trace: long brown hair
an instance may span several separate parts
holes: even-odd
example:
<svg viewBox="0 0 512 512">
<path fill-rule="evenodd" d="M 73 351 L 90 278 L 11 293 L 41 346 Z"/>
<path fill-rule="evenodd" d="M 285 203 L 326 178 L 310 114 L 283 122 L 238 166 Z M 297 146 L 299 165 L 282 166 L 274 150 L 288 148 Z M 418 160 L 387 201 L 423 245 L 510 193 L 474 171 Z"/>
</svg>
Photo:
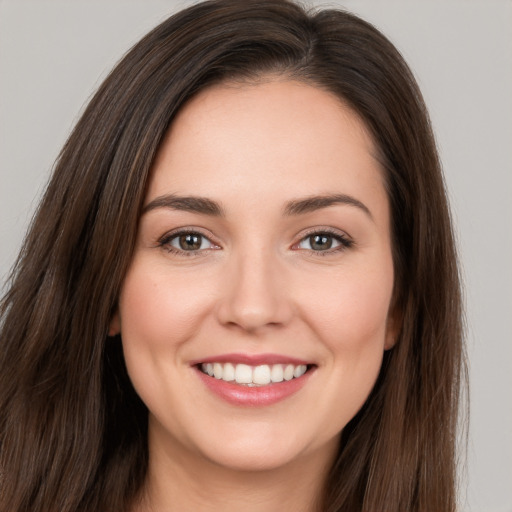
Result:
<svg viewBox="0 0 512 512">
<path fill-rule="evenodd" d="M 0 512 L 126 511 L 143 485 L 147 467 L 147 410 L 134 391 L 127 376 L 119 337 L 107 338 L 108 326 L 131 257 L 148 176 L 157 150 L 176 113 L 190 97 L 211 84 L 227 80 L 255 80 L 267 74 L 278 74 L 334 92 L 360 116 L 374 137 L 385 176 L 392 214 L 392 232 L 396 280 L 394 306 L 403 322 L 395 348 L 386 352 L 379 379 L 365 405 L 344 429 L 337 458 L 326 485 L 322 511 L 451 512 L 455 509 L 455 440 L 459 387 L 463 371 L 460 292 L 455 250 L 441 170 L 426 109 L 413 76 L 394 46 L 374 26 L 342 10 L 307 11 L 287 0 L 213 0 L 187 8 L 163 22 L 133 47 L 100 86 L 63 148 L 46 191 L 26 237 L 0 308 Z"/>
</svg>

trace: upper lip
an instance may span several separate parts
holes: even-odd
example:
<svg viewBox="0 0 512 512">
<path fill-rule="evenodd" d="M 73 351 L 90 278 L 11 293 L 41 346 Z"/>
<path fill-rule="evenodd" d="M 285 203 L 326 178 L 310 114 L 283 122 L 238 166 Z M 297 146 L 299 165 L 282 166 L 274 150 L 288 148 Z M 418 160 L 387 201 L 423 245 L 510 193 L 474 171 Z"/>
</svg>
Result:
<svg viewBox="0 0 512 512">
<path fill-rule="evenodd" d="M 312 365 L 311 361 L 308 361 L 298 358 L 280 354 L 273 354 L 269 353 L 261 354 L 253 354 L 232 353 L 228 354 L 220 354 L 196 360 L 190 362 L 191 366 L 198 365 L 204 363 L 224 363 L 245 364 L 251 366 L 279 364 L 308 365 Z"/>
</svg>

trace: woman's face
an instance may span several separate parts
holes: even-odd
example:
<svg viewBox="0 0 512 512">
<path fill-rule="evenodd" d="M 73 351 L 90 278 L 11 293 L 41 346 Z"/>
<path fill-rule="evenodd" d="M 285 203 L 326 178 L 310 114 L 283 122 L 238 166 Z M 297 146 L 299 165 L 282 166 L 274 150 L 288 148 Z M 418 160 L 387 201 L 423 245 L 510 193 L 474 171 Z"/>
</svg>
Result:
<svg viewBox="0 0 512 512">
<path fill-rule="evenodd" d="M 393 286 L 389 204 L 371 139 L 360 119 L 334 96 L 322 90 L 294 81 L 270 81 L 253 85 L 219 85 L 202 92 L 183 108 L 163 143 L 152 172 L 134 256 L 120 294 L 119 309 L 111 325 L 111 333 L 121 331 L 128 372 L 136 390 L 149 409 L 150 454 L 212 461 L 225 467 L 240 469 L 271 469 L 293 462 L 332 458 L 342 429 L 364 404 L 378 376 L 384 350 L 393 344 L 395 329 L 389 312 Z"/>
</svg>

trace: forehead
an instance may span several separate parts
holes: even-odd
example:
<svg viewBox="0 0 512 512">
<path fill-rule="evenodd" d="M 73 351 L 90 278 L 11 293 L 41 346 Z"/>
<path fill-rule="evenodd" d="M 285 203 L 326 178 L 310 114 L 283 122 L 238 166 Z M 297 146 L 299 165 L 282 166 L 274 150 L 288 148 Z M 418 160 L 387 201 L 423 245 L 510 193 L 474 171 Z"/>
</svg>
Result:
<svg viewBox="0 0 512 512">
<path fill-rule="evenodd" d="M 220 84 L 202 91 L 182 108 L 165 138 L 153 167 L 148 194 L 148 200 L 164 193 L 194 194 L 229 199 L 230 194 L 279 200 L 282 195 L 299 196 L 316 193 L 360 193 L 362 189 L 377 189 L 383 193 L 382 171 L 375 157 L 375 147 L 365 125 L 351 109 L 334 95 L 319 88 L 299 82 L 274 80 L 255 84 Z"/>
</svg>

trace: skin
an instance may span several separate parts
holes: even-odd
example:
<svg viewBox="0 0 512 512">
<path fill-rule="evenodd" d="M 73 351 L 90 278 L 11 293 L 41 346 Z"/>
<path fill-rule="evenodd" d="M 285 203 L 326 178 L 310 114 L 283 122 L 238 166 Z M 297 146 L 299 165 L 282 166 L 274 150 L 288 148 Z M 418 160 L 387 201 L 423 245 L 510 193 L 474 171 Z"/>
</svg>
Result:
<svg viewBox="0 0 512 512">
<path fill-rule="evenodd" d="M 362 406 L 377 379 L 384 351 L 393 345 L 396 328 L 390 309 L 394 278 L 391 250 L 389 205 L 373 142 L 361 120 L 336 97 L 311 85 L 280 79 L 271 79 L 253 84 L 222 84 L 203 91 L 181 110 L 162 145 L 152 171 L 145 205 L 164 195 L 198 196 L 218 202 L 224 215 L 220 216 L 165 207 L 151 208 L 141 216 L 136 249 L 120 295 L 118 312 L 111 322 L 111 335 L 121 331 L 127 367 L 135 388 L 149 409 L 149 472 L 145 493 L 135 510 L 221 510 L 225 511 L 314 510 L 327 472 L 334 458 L 341 431 Z M 307 382 L 296 394 L 264 408 L 232 405 L 209 391 L 190 362 L 233 352 L 248 354 L 277 354 L 304 359 L 314 365 Z M 290 200 L 344 193 L 361 204 L 338 203 L 292 215 L 283 212 Z M 200 250 L 186 253 L 172 235 L 181 228 L 203 234 Z M 327 232 L 352 243 L 348 248 L 333 237 L 331 249 L 313 250 L 311 232 Z"/>
</svg>

